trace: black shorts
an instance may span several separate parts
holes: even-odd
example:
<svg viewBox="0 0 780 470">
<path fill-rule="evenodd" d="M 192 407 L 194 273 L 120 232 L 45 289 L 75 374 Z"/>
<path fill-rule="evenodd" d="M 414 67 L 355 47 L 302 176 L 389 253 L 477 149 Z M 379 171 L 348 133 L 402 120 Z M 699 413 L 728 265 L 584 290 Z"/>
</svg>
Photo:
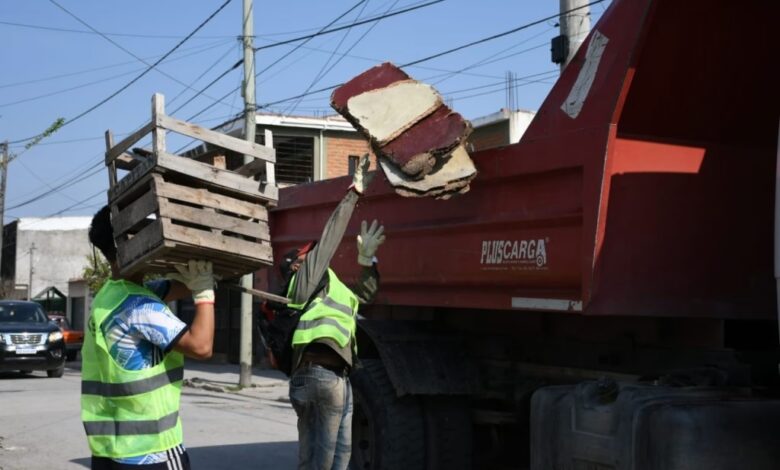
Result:
<svg viewBox="0 0 780 470">
<path fill-rule="evenodd" d="M 133 465 L 120 463 L 116 462 L 109 458 L 92 456 L 91 470 L 191 470 L 190 460 L 186 451 L 180 454 L 176 453 L 171 461 L 141 465 Z"/>
</svg>

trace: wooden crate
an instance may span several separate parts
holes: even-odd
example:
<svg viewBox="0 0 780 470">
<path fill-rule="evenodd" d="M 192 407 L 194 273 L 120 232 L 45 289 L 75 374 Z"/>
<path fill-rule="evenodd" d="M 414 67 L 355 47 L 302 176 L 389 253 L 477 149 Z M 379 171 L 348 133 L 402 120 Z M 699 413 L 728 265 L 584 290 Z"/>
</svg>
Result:
<svg viewBox="0 0 780 470">
<path fill-rule="evenodd" d="M 241 276 L 273 263 L 268 224 L 268 206 L 275 205 L 278 193 L 273 177 L 274 151 L 270 149 L 174 119 L 164 115 L 161 95 L 154 95 L 152 123 L 115 145 L 109 131 L 106 136 L 106 163 L 109 168 L 109 200 L 120 269 L 123 274 L 176 272 L 175 265 L 182 265 L 191 259 L 204 259 L 212 261 L 215 274 L 225 278 Z M 221 148 L 245 153 L 258 159 L 234 171 L 167 153 L 165 148 L 165 129 L 201 139 Z M 153 150 L 144 156 L 127 154 L 127 150 L 150 131 L 153 136 Z M 123 178 L 117 179 L 117 168 L 130 170 Z M 259 182 L 255 176 L 258 171 L 265 171 L 265 179 Z"/>
</svg>

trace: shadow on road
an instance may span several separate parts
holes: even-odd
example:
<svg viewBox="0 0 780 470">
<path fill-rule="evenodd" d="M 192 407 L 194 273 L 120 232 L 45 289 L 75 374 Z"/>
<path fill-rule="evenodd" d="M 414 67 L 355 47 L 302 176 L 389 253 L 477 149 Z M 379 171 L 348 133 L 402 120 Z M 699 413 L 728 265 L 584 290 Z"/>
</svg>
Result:
<svg viewBox="0 0 780 470">
<path fill-rule="evenodd" d="M 249 444 L 221 445 L 212 446 L 187 448 L 191 461 L 193 470 L 226 470 L 251 468 L 294 469 L 297 465 L 297 442 L 286 442 L 259 443 Z M 90 469 L 91 458 L 72 459 L 71 462 Z"/>
</svg>

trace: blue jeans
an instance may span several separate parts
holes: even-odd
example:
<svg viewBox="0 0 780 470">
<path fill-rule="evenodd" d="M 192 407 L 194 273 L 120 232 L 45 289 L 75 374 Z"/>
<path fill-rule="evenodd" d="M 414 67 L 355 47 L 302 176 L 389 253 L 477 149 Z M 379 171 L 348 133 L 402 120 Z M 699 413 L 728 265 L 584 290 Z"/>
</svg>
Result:
<svg viewBox="0 0 780 470">
<path fill-rule="evenodd" d="M 353 406 L 351 386 L 348 379 L 317 365 L 304 365 L 294 372 L 290 380 L 289 397 L 298 417 L 299 445 L 299 470 L 347 470 L 351 453 L 351 433 Z"/>
</svg>

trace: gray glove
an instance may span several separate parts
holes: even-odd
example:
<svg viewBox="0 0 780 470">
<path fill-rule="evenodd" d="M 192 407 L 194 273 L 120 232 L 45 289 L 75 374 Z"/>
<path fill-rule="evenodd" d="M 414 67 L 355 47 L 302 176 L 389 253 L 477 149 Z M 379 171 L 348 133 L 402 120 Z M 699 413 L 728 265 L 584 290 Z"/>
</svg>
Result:
<svg viewBox="0 0 780 470">
<path fill-rule="evenodd" d="M 364 219 L 361 224 L 361 233 L 357 236 L 358 258 L 358 264 L 368 267 L 372 267 L 373 259 L 378 248 L 385 240 L 384 231 L 384 227 L 378 224 L 377 220 L 374 220 L 369 228 L 367 228 L 367 223 Z"/>
<path fill-rule="evenodd" d="M 367 152 L 360 160 L 353 176 L 353 182 L 352 186 L 358 194 L 362 195 L 375 175 L 375 172 L 369 172 L 370 162 L 370 156 Z"/>
<path fill-rule="evenodd" d="M 190 260 L 187 267 L 181 266 L 175 266 L 179 273 L 171 273 L 166 276 L 167 278 L 178 281 L 184 284 L 192 291 L 193 299 L 195 304 L 204 303 L 214 303 L 214 277 L 212 273 L 212 264 L 210 261 L 196 260 Z"/>
</svg>

